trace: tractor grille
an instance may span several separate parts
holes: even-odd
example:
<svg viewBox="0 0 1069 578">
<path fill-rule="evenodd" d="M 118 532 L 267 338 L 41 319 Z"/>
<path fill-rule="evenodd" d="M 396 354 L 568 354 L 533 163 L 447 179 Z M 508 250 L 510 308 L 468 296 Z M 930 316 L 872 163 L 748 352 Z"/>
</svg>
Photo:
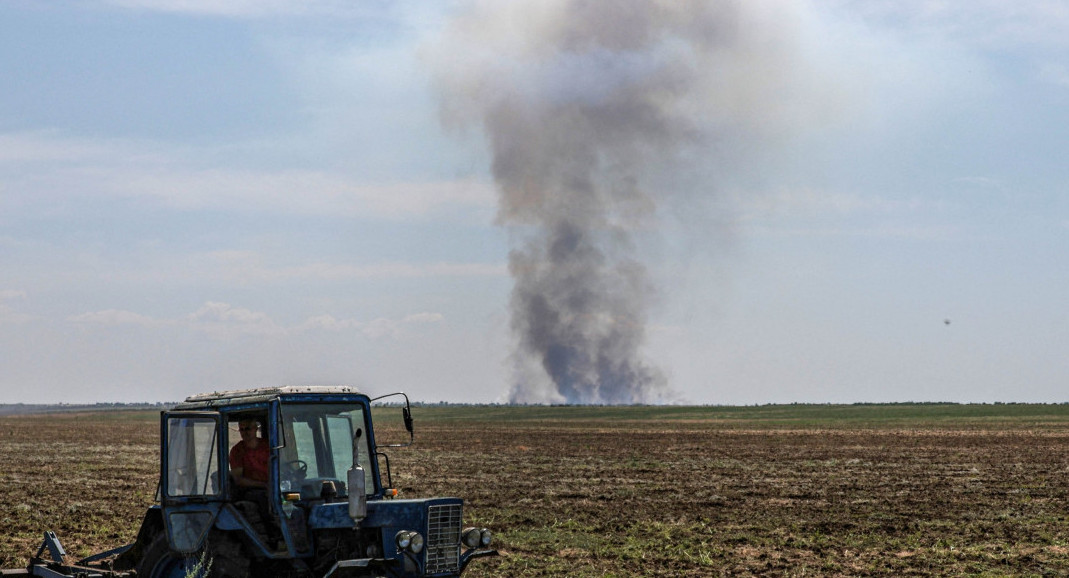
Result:
<svg viewBox="0 0 1069 578">
<path fill-rule="evenodd" d="M 462 521 L 462 504 L 449 504 L 447 505 L 433 505 L 428 507 L 428 529 L 426 545 L 426 574 L 433 574 L 459 571 L 461 527 Z"/>
</svg>

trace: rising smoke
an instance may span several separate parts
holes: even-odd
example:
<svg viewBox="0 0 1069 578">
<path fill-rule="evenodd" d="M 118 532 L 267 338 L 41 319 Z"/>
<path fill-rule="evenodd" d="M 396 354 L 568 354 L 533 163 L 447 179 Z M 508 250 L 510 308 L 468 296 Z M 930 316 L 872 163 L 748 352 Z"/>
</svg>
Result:
<svg viewBox="0 0 1069 578">
<path fill-rule="evenodd" d="M 765 2 L 755 9 L 746 2 L 690 0 L 534 0 L 506 2 L 473 3 L 453 19 L 436 68 L 446 125 L 482 129 L 492 157 L 492 174 L 499 192 L 498 222 L 513 235 L 509 264 L 515 283 L 511 298 L 511 327 L 517 340 L 513 358 L 517 371 L 510 398 L 513 402 L 658 403 L 674 398 L 663 372 L 642 357 L 651 304 L 658 293 L 635 245 L 657 227 L 662 206 L 680 196 L 666 176 L 685 169 L 714 145 L 721 148 L 742 133 L 756 131 L 782 110 L 768 104 L 789 69 L 789 32 L 762 14 L 792 15 L 790 5 Z M 705 192 L 715 192 L 716 183 L 708 183 Z"/>
</svg>

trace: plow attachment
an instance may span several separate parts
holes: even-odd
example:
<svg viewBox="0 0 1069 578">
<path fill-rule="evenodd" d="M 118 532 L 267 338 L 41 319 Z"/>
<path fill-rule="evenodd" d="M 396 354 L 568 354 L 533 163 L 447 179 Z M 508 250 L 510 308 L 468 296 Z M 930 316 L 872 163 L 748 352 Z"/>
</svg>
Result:
<svg viewBox="0 0 1069 578">
<path fill-rule="evenodd" d="M 32 557 L 27 568 L 7 570 L 0 570 L 0 576 L 34 576 L 50 578 L 115 578 L 133 576 L 129 573 L 112 571 L 109 560 L 131 549 L 132 545 L 125 546 L 85 558 L 72 563 L 67 560 L 67 555 L 57 536 L 51 531 L 44 533 L 44 539 L 36 554 Z M 46 552 L 50 559 L 43 558 Z"/>
</svg>

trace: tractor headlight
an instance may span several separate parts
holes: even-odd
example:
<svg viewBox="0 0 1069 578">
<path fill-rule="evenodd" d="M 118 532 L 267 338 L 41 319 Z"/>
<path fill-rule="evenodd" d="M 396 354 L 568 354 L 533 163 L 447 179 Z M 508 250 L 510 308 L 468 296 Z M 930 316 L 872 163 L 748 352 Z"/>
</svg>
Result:
<svg viewBox="0 0 1069 578">
<path fill-rule="evenodd" d="M 422 551 L 424 544 L 424 539 L 419 532 L 402 530 L 395 535 L 395 540 L 398 550 L 410 552 L 414 554 L 418 554 Z"/>
<path fill-rule="evenodd" d="M 492 540 L 492 535 L 489 529 L 481 528 L 466 528 L 462 535 L 462 541 L 465 546 L 472 549 L 480 547 L 485 547 L 489 546 Z"/>
<path fill-rule="evenodd" d="M 421 534 L 416 532 L 412 532 L 409 549 L 415 554 L 419 554 L 422 550 L 424 546 L 424 539 Z"/>
<path fill-rule="evenodd" d="M 481 543 L 481 530 L 478 528 L 466 528 L 462 535 L 462 541 L 465 546 L 469 548 L 477 548 Z"/>
</svg>

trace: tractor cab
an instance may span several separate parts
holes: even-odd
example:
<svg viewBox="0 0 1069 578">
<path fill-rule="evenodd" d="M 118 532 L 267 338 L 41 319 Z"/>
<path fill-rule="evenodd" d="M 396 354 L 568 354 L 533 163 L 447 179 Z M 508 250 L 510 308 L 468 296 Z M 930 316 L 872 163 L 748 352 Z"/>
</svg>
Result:
<svg viewBox="0 0 1069 578">
<path fill-rule="evenodd" d="M 226 392 L 194 397 L 162 416 L 163 446 L 162 450 L 161 507 L 175 551 L 193 551 L 200 546 L 209 527 L 221 517 L 226 526 L 241 526 L 265 554 L 298 554 L 308 547 L 306 516 L 313 505 L 344 501 L 350 504 L 354 523 L 365 517 L 367 496 L 382 498 L 383 491 L 375 461 L 371 459 L 370 406 L 367 398 L 347 388 L 280 388 L 242 392 Z"/>
</svg>

